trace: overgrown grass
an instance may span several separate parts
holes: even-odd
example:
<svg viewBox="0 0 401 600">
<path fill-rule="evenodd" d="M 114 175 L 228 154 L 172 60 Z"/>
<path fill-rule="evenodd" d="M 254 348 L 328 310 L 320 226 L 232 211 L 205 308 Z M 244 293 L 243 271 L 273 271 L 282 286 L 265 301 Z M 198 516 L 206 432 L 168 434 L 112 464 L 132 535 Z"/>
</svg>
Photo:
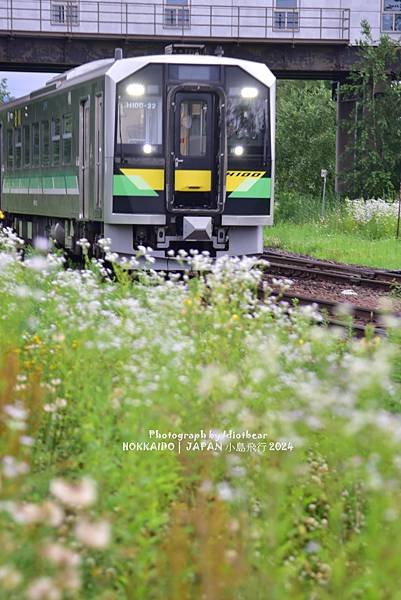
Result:
<svg viewBox="0 0 401 600">
<path fill-rule="evenodd" d="M 161 278 L 149 271 L 133 282 L 118 268 L 116 282 L 111 282 L 101 262 L 90 262 L 86 270 L 64 270 L 59 257 L 33 255 L 22 264 L 9 233 L 1 236 L 0 269 L 0 595 L 2 599 L 149 600 L 273 600 L 398 598 L 401 561 L 401 440 L 400 323 L 393 320 L 391 338 L 353 341 L 317 325 L 318 317 L 311 308 L 288 312 L 267 293 L 263 303 L 257 293 L 262 273 L 254 260 L 222 260 L 211 266 L 205 258 L 196 258 L 192 268 L 203 275 L 189 281 Z M 123 443 L 149 442 L 149 429 L 164 434 L 198 433 L 200 429 L 220 440 L 222 452 L 215 445 L 199 450 L 180 449 L 137 449 L 124 450 Z M 242 439 L 229 439 L 228 431 L 247 432 Z M 251 438 L 252 434 L 269 434 L 265 444 Z"/>
<path fill-rule="evenodd" d="M 319 258 L 380 268 L 401 269 L 401 240 L 395 240 L 397 225 L 397 205 L 378 200 L 364 201 L 341 201 L 332 197 L 328 197 L 322 214 L 321 199 L 311 196 L 302 196 L 292 193 L 283 193 L 278 197 L 274 227 L 265 229 L 265 243 L 269 246 L 274 246 Z"/>
<path fill-rule="evenodd" d="M 286 249 L 298 253 L 309 255 L 317 258 L 333 260 L 340 262 L 356 264 L 385 269 L 401 269 L 401 240 L 391 239 L 367 239 L 356 233 L 344 233 L 316 223 L 300 223 L 282 222 L 265 229 L 265 245 Z"/>
</svg>

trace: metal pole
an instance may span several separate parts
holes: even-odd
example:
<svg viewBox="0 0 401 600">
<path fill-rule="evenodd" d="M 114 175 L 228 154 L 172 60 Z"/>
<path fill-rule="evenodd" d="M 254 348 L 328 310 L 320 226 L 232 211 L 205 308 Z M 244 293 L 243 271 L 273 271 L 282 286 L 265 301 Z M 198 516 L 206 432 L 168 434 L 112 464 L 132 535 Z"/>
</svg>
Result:
<svg viewBox="0 0 401 600">
<path fill-rule="evenodd" d="M 396 234 L 396 239 L 399 239 L 400 229 L 401 211 L 401 181 L 400 183 L 400 188 L 398 206 L 397 227 Z"/>
<path fill-rule="evenodd" d="M 322 10 L 324 9 L 320 8 L 320 40 L 322 40 L 322 31 L 323 17 Z"/>
<path fill-rule="evenodd" d="M 268 18 L 268 9 L 269 8 L 265 7 L 265 38 L 269 37 L 268 36 L 268 24 L 267 26 Z"/>
<path fill-rule="evenodd" d="M 325 215 L 325 204 L 326 186 L 327 176 L 327 172 L 326 168 L 321 170 L 321 175 L 323 179 L 323 186 L 322 199 L 321 214 L 321 218 L 323 219 Z"/>
</svg>

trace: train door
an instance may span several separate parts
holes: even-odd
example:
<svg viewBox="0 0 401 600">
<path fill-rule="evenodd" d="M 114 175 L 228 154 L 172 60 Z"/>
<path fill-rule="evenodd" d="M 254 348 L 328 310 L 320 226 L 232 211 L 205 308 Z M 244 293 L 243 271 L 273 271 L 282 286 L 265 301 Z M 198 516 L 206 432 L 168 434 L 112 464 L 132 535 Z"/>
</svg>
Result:
<svg viewBox="0 0 401 600">
<path fill-rule="evenodd" d="M 80 204 L 80 219 L 89 219 L 90 181 L 90 109 L 89 96 L 80 101 L 80 116 L 79 139 L 79 182 Z"/>
<path fill-rule="evenodd" d="M 169 137 L 170 156 L 168 162 L 167 185 L 168 194 L 167 201 L 168 209 L 174 212 L 194 212 L 202 214 L 221 211 L 224 203 L 224 196 L 222 188 L 224 184 L 223 169 L 220 163 L 224 154 L 222 150 L 224 128 L 219 127 L 222 122 L 221 115 L 222 104 L 220 96 L 214 91 L 205 91 L 187 90 L 181 88 L 174 93 L 171 106 Z"/>
<path fill-rule="evenodd" d="M 103 94 L 97 94 L 95 100 L 95 209 L 102 209 L 103 191 Z"/>
</svg>

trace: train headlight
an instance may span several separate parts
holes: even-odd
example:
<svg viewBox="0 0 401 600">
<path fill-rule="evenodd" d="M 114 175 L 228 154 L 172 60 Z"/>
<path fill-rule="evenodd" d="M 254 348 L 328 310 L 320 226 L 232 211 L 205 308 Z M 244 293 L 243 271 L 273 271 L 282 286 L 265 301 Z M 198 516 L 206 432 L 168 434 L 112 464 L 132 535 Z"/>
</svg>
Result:
<svg viewBox="0 0 401 600">
<path fill-rule="evenodd" d="M 237 156 L 242 156 L 244 152 L 244 147 L 242 145 L 238 145 L 233 148 L 233 153 Z"/>
<path fill-rule="evenodd" d="M 139 83 L 132 83 L 127 86 L 126 91 L 128 95 L 136 97 L 143 96 L 145 93 L 145 87 L 143 84 Z"/>
<path fill-rule="evenodd" d="M 147 143 L 143 145 L 143 151 L 145 154 L 149 154 L 152 153 L 152 146 L 149 144 Z"/>
<path fill-rule="evenodd" d="M 241 95 L 243 98 L 250 99 L 254 98 L 258 96 L 258 89 L 255 87 L 245 87 L 241 89 Z"/>
</svg>

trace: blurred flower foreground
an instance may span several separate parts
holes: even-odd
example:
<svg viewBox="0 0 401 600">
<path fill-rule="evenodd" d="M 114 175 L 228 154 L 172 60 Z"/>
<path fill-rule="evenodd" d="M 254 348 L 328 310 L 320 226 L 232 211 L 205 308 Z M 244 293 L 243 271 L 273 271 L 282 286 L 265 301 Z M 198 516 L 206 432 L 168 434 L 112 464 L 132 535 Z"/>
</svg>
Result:
<svg viewBox="0 0 401 600">
<path fill-rule="evenodd" d="M 89 259 L 87 240 L 81 240 L 85 268 L 68 268 L 68 260 L 38 241 L 35 249 L 26 249 L 15 234 L 3 228 L 0 237 L 0 600 L 121 600 L 177 600 L 400 599 L 401 539 L 401 328 L 396 318 L 385 317 L 389 337 L 352 340 L 346 330 L 328 330 L 313 307 L 302 310 L 285 304 L 262 281 L 267 266 L 254 259 L 210 259 L 204 255 L 178 256 L 190 268 L 185 275 L 152 272 L 148 248 L 141 248 L 133 261 L 121 261 L 109 252 L 108 240 L 100 242 L 106 259 Z M 207 441 L 197 447 L 189 434 L 206 431 Z"/>
</svg>

